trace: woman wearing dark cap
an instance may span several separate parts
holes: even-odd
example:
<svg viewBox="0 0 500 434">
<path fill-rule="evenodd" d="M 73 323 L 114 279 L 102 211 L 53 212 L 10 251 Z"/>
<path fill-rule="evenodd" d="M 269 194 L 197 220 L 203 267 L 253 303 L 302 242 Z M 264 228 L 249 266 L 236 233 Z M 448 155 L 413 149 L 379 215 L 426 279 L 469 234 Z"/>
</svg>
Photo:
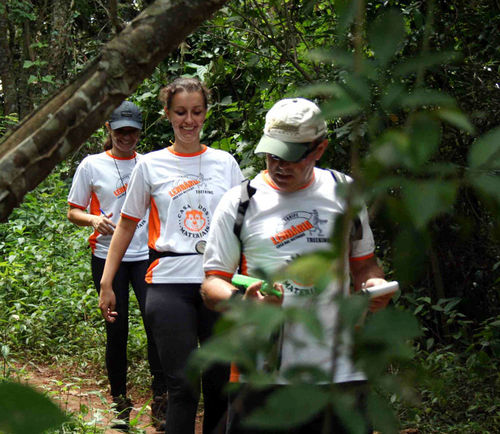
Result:
<svg viewBox="0 0 500 434">
<path fill-rule="evenodd" d="M 128 184 L 132 171 L 142 156 L 135 151 L 142 128 L 142 116 L 138 107 L 131 102 L 125 101 L 113 111 L 109 120 L 105 125 L 108 131 L 108 138 L 104 145 L 104 152 L 88 156 L 81 162 L 76 171 L 68 198 L 69 208 L 67 216 L 69 220 L 79 226 L 91 226 L 95 230 L 89 238 L 89 243 L 92 251 L 91 264 L 93 280 L 98 293 L 100 293 L 100 282 L 113 233 L 119 218 L 121 209 L 126 197 Z M 138 224 L 130 244 L 120 264 L 113 281 L 112 289 L 116 297 L 116 320 L 112 323 L 106 321 L 106 367 L 112 395 L 118 414 L 118 420 L 114 428 L 127 430 L 132 403 L 127 396 L 127 355 L 129 288 L 131 284 L 137 299 L 141 312 L 144 318 L 146 291 L 145 275 L 148 265 L 148 249 L 147 245 L 148 227 L 146 215 Z M 166 387 L 156 347 L 149 328 L 145 326 L 148 343 L 148 357 L 152 379 L 153 399 L 152 403 L 153 419 L 158 429 L 166 411 Z"/>
</svg>

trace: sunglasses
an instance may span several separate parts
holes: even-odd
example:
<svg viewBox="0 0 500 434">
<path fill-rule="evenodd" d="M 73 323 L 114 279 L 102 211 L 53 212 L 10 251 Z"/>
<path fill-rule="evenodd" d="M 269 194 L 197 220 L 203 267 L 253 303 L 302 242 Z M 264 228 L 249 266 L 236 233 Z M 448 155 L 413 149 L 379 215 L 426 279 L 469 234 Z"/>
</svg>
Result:
<svg viewBox="0 0 500 434">
<path fill-rule="evenodd" d="M 273 161 L 280 162 L 298 163 L 306 159 L 316 148 L 318 144 L 318 143 L 313 142 L 313 146 L 307 149 L 305 152 L 299 159 L 295 160 L 287 160 L 283 159 L 276 155 L 272 154 L 268 154 L 269 156 Z"/>
</svg>

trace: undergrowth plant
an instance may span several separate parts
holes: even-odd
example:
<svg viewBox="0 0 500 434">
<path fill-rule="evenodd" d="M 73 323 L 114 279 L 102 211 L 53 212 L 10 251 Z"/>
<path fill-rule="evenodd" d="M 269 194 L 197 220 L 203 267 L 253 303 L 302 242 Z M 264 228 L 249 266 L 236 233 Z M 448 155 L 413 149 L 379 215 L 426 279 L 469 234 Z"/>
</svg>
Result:
<svg viewBox="0 0 500 434">
<path fill-rule="evenodd" d="M 69 393 L 79 387 L 82 378 L 91 375 L 98 378 L 98 383 L 107 384 L 104 363 L 105 337 L 104 322 L 98 308 L 98 297 L 91 278 L 90 265 L 90 252 L 87 241 L 91 229 L 77 227 L 67 220 L 67 197 L 71 180 L 72 167 L 63 162 L 45 181 L 26 197 L 23 203 L 12 214 L 7 222 L 0 225 L 0 278 L 1 282 L 0 301 L 0 395 L 2 386 L 12 387 L 22 395 L 24 390 L 18 383 L 23 374 L 23 366 L 28 364 L 35 368 L 39 365 L 56 366 L 61 376 L 75 378 L 75 382 L 63 382 L 46 395 L 64 409 Z M 146 339 L 138 304 L 135 296 L 131 296 L 129 343 L 128 347 L 130 364 L 135 367 L 131 372 L 130 382 L 137 393 L 142 394 L 149 386 L 149 376 L 146 353 Z M 70 419 L 56 432 L 100 432 L 96 427 L 102 420 L 101 412 L 82 406 L 79 413 L 69 415 Z M 57 408 L 49 406 L 55 414 L 54 420 L 61 420 Z M 0 421 L 0 430 L 5 429 L 9 432 L 9 426 L 4 427 Z M 1 400 L 0 396 L 0 413 L 4 414 Z M 30 404 L 26 410 L 37 410 Z M 31 419 L 26 411 L 26 422 Z"/>
</svg>

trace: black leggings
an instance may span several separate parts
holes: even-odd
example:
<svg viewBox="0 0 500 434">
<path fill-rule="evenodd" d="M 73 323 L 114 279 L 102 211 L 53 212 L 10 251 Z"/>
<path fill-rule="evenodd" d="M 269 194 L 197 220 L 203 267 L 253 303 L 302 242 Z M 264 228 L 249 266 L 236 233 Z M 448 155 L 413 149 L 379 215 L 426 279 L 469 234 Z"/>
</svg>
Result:
<svg viewBox="0 0 500 434">
<path fill-rule="evenodd" d="M 147 286 L 144 279 L 148 264 L 148 260 L 142 261 L 122 262 L 113 280 L 113 288 L 116 298 L 116 310 L 118 315 L 114 323 L 106 322 L 106 353 L 105 358 L 107 371 L 111 389 L 111 395 L 115 397 L 126 394 L 127 372 L 127 355 L 129 296 L 129 283 L 132 286 L 138 302 L 144 322 L 144 312 Z M 147 347 L 149 365 L 152 378 L 152 389 L 155 396 L 166 392 L 166 386 L 157 350 L 149 328 L 145 326 L 148 348 Z M 92 255 L 91 266 L 94 283 L 98 293 L 100 292 L 100 282 L 104 268 L 105 260 Z"/>
<path fill-rule="evenodd" d="M 199 387 L 188 380 L 185 373 L 186 363 L 191 353 L 211 335 L 213 326 L 218 317 L 217 313 L 206 308 L 203 303 L 200 294 L 200 284 L 154 284 L 148 286 L 146 305 L 146 320 L 153 333 L 168 386 L 168 407 L 166 419 L 166 433 L 171 434 L 185 434 L 194 433 L 196 413 L 200 393 Z M 218 365 L 202 373 L 201 385 L 204 399 L 203 433 L 222 432 L 227 406 L 227 398 L 222 391 L 229 378 L 229 367 Z"/>
</svg>

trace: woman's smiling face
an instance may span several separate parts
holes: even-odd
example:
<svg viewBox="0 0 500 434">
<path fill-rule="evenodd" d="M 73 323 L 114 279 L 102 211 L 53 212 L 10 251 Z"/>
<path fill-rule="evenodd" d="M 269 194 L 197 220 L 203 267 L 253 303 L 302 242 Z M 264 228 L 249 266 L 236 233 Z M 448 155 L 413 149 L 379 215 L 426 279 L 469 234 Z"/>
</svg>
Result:
<svg viewBox="0 0 500 434">
<path fill-rule="evenodd" d="M 173 97 L 169 108 L 165 108 L 165 112 L 172 125 L 174 132 L 176 144 L 189 147 L 194 146 L 198 147 L 200 143 L 200 135 L 202 127 L 206 117 L 207 110 L 205 106 L 205 102 L 204 95 L 200 92 L 190 92 L 182 91 L 176 93 Z"/>
</svg>

